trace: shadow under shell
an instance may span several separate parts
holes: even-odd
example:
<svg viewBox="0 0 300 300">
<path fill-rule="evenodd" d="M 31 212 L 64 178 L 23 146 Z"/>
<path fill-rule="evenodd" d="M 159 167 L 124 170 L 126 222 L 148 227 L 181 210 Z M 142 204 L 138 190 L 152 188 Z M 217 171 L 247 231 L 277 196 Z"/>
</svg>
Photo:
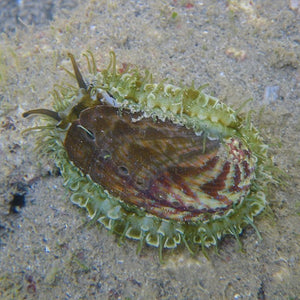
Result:
<svg viewBox="0 0 300 300">
<path fill-rule="evenodd" d="M 254 176 L 254 162 L 250 152 L 236 137 L 225 140 L 211 139 L 204 134 L 196 135 L 194 131 L 184 126 L 167 121 L 154 120 L 150 118 L 144 118 L 139 114 L 105 105 L 99 105 L 83 110 L 80 114 L 78 119 L 72 122 L 65 139 L 64 145 L 70 160 L 85 174 L 89 175 L 93 181 L 99 184 L 112 195 L 118 198 L 126 204 L 142 208 L 147 212 L 161 218 L 183 222 L 205 221 L 208 215 L 223 215 L 235 204 L 239 203 L 249 192 L 251 180 Z"/>
</svg>

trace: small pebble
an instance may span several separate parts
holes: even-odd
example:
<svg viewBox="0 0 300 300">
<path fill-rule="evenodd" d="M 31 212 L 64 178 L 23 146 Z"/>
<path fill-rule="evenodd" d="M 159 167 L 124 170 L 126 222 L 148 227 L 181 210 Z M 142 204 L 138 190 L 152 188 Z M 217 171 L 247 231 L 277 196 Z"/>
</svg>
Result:
<svg viewBox="0 0 300 300">
<path fill-rule="evenodd" d="M 273 102 L 278 100 L 279 99 L 279 95 L 280 87 L 278 86 L 268 86 L 265 88 L 264 95 L 264 104 L 269 104 Z"/>
<path fill-rule="evenodd" d="M 300 0 L 290 0 L 289 6 L 290 8 L 291 9 L 299 13 L 300 13 Z"/>
</svg>

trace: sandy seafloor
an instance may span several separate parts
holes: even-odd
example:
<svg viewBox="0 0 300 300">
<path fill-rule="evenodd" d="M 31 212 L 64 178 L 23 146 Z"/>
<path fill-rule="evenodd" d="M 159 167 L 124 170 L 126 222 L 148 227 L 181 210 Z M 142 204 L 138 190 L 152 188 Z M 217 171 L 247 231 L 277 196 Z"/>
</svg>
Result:
<svg viewBox="0 0 300 300">
<path fill-rule="evenodd" d="M 25 0 L 16 2 L 2 1 L 0 51 L 0 156 L 0 299 L 300 299 L 300 117 L 300 1 L 277 0 L 237 1 L 109 1 L 45 2 L 38 5 Z M 33 151 L 36 135 L 32 132 L 22 136 L 22 131 L 39 123 L 39 118 L 23 119 L 21 115 L 25 110 L 40 107 L 51 107 L 53 100 L 50 94 L 55 84 L 75 83 L 60 66 L 72 69 L 66 54 L 69 50 L 76 56 L 83 72 L 87 72 L 86 61 L 82 55 L 87 49 L 93 52 L 100 68 L 107 65 L 109 49 L 116 52 L 119 66 L 125 63 L 149 69 L 158 81 L 165 78 L 177 85 L 210 83 L 205 91 L 214 95 L 236 108 L 249 98 L 254 98 L 242 111 L 254 110 L 253 122 L 261 131 L 277 166 L 287 173 L 287 186 L 271 186 L 268 201 L 271 208 L 254 221 L 264 239 L 260 241 L 252 228 L 246 228 L 241 236 L 244 252 L 239 251 L 237 243 L 233 237 L 227 237 L 220 242 L 219 253 L 209 249 L 209 260 L 200 252 L 194 257 L 184 248 L 164 252 L 165 264 L 160 265 L 156 248 L 145 247 L 140 256 L 135 255 L 137 242 L 126 240 L 122 246 L 118 246 L 118 238 L 99 226 L 85 226 L 87 219 L 86 212 L 72 204 L 52 160 L 39 160 Z M 9 213 L 10 203 L 14 194 L 25 192 L 26 205 L 16 213 Z"/>
</svg>

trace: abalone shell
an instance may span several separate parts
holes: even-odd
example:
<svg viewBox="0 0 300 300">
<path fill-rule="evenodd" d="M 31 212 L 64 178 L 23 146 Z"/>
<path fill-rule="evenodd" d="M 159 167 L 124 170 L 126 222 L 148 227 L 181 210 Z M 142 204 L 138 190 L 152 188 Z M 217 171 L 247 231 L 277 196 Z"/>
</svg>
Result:
<svg viewBox="0 0 300 300">
<path fill-rule="evenodd" d="M 83 110 L 79 115 L 79 119 L 73 122 L 67 133 L 64 144 L 69 158 L 84 174 L 88 174 L 92 180 L 102 186 L 111 194 L 128 204 L 137 206 L 158 217 L 183 222 L 204 220 L 214 214 L 220 215 L 229 210 L 233 204 L 237 204 L 248 194 L 254 170 L 254 162 L 249 152 L 236 137 L 223 142 L 218 138 L 210 139 L 203 133 L 196 135 L 193 130 L 167 120 L 163 121 L 144 118 L 139 114 L 105 105 L 98 106 Z"/>
</svg>

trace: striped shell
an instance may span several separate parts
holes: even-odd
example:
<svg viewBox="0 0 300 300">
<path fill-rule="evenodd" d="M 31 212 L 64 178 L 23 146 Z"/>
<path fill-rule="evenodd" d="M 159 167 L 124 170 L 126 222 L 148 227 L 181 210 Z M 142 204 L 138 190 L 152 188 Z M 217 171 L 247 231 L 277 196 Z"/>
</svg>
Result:
<svg viewBox="0 0 300 300">
<path fill-rule="evenodd" d="M 103 187 L 113 196 L 128 204 L 140 207 L 147 212 L 164 219 L 174 220 L 180 222 L 206 220 L 213 215 L 223 215 L 235 204 L 239 203 L 249 193 L 250 183 L 254 176 L 254 170 L 255 160 L 247 148 L 236 138 L 230 138 L 221 142 L 219 138 L 209 139 L 203 133 L 196 135 L 192 129 L 188 129 L 182 125 L 173 124 L 169 121 L 154 121 L 150 118 L 143 118 L 139 120 L 140 114 L 132 114 L 127 110 L 120 112 L 118 108 L 104 105 L 99 105 L 81 112 L 78 120 L 74 121 L 69 129 L 64 143 L 69 158 L 84 174 L 88 174 L 92 180 Z M 132 119 L 139 119 L 133 123 Z"/>
<path fill-rule="evenodd" d="M 24 116 L 36 113 L 47 115 L 56 120 L 56 125 L 52 122 L 43 129 L 38 145 L 43 153 L 52 154 L 65 180 L 65 184 L 72 192 L 71 198 L 72 202 L 87 209 L 89 216 L 120 235 L 139 240 L 139 252 L 145 242 L 149 245 L 159 247 L 161 256 L 162 248 L 173 248 L 182 243 L 190 250 L 195 249 L 194 245 L 208 246 L 217 244 L 217 240 L 226 234 L 232 234 L 237 238 L 245 225 L 250 224 L 257 230 L 252 221 L 254 216 L 261 212 L 266 205 L 264 191 L 268 178 L 264 166 L 269 159 L 266 154 L 266 146 L 262 142 L 256 129 L 229 107 L 214 98 L 203 93 L 201 88 L 188 87 L 180 88 L 166 83 L 154 84 L 148 73 L 144 77 L 136 70 L 129 70 L 125 73 L 117 73 L 115 56 L 112 51 L 110 66 L 105 70 L 97 73 L 95 64 L 89 64 L 92 79 L 89 85 L 85 83 L 72 55 L 70 56 L 79 86 L 78 90 L 72 88 L 61 90 L 61 96 L 57 97 L 55 111 L 44 109 L 38 109 L 26 112 Z"/>
</svg>

